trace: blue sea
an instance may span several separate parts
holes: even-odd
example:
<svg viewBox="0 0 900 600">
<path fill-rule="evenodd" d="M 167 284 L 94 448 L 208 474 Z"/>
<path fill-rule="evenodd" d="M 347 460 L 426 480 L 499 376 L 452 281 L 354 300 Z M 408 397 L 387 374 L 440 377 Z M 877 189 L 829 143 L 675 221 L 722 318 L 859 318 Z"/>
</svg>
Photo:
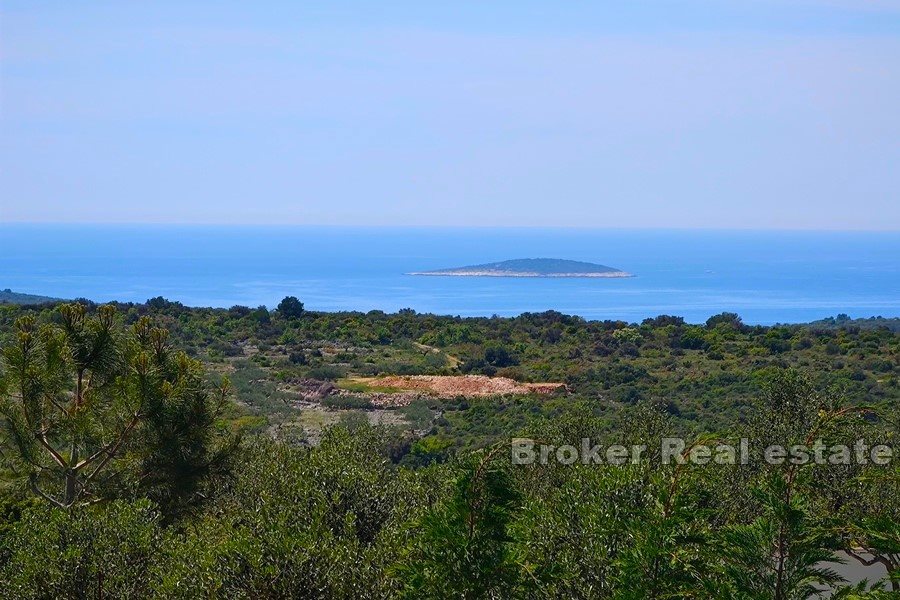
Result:
<svg viewBox="0 0 900 600">
<path fill-rule="evenodd" d="M 0 224 L 0 289 L 68 298 L 83 297 L 98 301 L 142 301 L 158 295 L 193 306 L 274 305 L 285 295 L 297 295 L 310 310 L 394 311 L 409 307 L 421 312 L 467 316 L 511 315 L 551 309 L 592 319 L 620 319 L 633 322 L 661 314 L 678 315 L 696 323 L 722 311 L 738 312 L 747 323 L 806 322 L 845 312 L 852 317 L 900 316 L 900 233 L 820 232 L 695 231 L 479 228 L 413 228 L 35 225 Z M 563 258 L 601 263 L 636 274 L 630 279 L 548 279 L 421 277 L 405 273 L 527 257 Z"/>
</svg>

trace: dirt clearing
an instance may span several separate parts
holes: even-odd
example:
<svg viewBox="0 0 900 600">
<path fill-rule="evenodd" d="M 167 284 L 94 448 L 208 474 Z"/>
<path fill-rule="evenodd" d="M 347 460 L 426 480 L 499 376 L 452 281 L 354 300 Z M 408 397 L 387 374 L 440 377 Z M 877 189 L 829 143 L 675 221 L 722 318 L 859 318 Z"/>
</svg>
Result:
<svg viewBox="0 0 900 600">
<path fill-rule="evenodd" d="M 450 398 L 459 396 L 478 397 L 500 395 L 549 394 L 566 387 L 564 383 L 521 383 L 511 379 L 502 377 L 490 377 L 482 375 L 440 376 L 412 375 L 414 376 L 390 376 L 371 378 L 354 378 L 352 381 L 377 389 L 394 389 L 404 392 L 420 392 L 443 398 Z"/>
</svg>

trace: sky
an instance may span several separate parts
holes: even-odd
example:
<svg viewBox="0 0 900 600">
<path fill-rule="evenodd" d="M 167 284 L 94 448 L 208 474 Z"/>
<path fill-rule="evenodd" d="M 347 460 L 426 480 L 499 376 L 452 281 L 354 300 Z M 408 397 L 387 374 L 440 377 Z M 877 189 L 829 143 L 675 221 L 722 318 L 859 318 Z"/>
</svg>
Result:
<svg viewBox="0 0 900 600">
<path fill-rule="evenodd" d="M 0 1 L 0 222 L 401 225 L 900 230 L 900 0 L 581 0 L 246 2 Z"/>
</svg>

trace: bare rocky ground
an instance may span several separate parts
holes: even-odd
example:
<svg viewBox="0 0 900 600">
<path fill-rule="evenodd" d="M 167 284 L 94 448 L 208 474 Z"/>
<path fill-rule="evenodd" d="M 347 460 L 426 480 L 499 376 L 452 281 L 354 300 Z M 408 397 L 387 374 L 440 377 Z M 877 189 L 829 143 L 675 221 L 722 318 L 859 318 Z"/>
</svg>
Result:
<svg viewBox="0 0 900 600">
<path fill-rule="evenodd" d="M 467 397 L 480 397 L 501 395 L 550 394 L 565 387 L 564 383 L 523 383 L 504 377 L 490 377 L 482 375 L 436 376 L 420 375 L 412 376 L 393 376 L 359 379 L 359 381 L 376 388 L 396 388 L 401 393 L 418 392 L 442 398 Z"/>
<path fill-rule="evenodd" d="M 360 398 L 368 401 L 377 408 L 397 408 L 406 406 L 416 400 L 426 397 L 448 398 L 538 394 L 550 394 L 565 388 L 564 383 L 522 383 L 505 377 L 490 377 L 483 375 L 438 376 L 415 375 L 411 376 L 388 376 L 369 378 L 353 378 L 352 382 L 364 385 L 372 389 L 360 391 L 343 389 L 331 382 L 309 379 L 292 380 L 279 386 L 279 390 L 290 394 L 297 398 L 292 404 L 299 408 L 318 405 L 328 396 L 340 396 Z"/>
</svg>

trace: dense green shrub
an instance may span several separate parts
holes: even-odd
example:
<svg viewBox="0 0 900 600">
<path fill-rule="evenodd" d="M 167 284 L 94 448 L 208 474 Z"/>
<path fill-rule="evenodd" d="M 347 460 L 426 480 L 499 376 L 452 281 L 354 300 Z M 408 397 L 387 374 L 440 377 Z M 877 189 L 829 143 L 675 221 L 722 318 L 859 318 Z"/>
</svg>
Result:
<svg viewBox="0 0 900 600">
<path fill-rule="evenodd" d="M 69 511 L 43 506 L 28 510 L 0 539 L 0 598 L 23 600 L 33 598 L 137 598 L 150 596 L 150 574 L 159 555 L 162 532 L 158 523 L 158 516 L 147 500 L 132 503 L 117 501 L 101 505 L 76 508 Z"/>
</svg>

